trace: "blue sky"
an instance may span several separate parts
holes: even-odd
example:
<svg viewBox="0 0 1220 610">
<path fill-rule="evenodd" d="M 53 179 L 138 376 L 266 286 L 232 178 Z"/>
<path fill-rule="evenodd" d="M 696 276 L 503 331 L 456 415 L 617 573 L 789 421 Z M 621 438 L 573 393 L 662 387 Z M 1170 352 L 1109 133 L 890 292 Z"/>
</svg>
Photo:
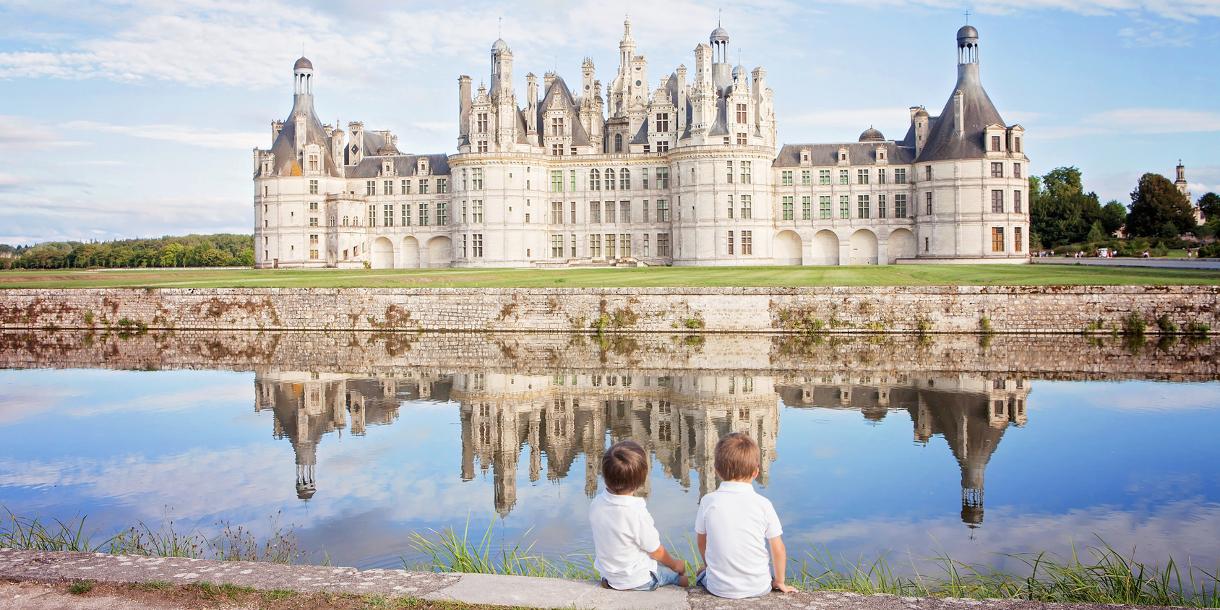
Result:
<svg viewBox="0 0 1220 610">
<path fill-rule="evenodd" d="M 630 14 L 639 52 L 647 56 L 652 87 L 680 63 L 693 64 L 693 49 L 716 24 L 718 5 L 688 0 L 607 4 L 590 0 L 514 2 L 278 2 L 111 0 L 83 3 L 54 0 L 0 0 L 0 120 L 0 242 L 25 243 L 55 239 L 92 239 L 222 231 L 250 232 L 252 221 L 251 148 L 270 146 L 270 121 L 286 117 L 291 105 L 291 65 L 303 49 L 316 65 L 317 110 L 325 122 L 362 120 L 369 129 L 393 129 L 405 151 L 452 153 L 456 139 L 457 75 L 487 79 L 489 47 L 499 28 L 514 51 L 517 91 L 524 91 L 524 73 L 556 69 L 571 81 L 578 79 L 581 57 L 593 57 L 603 83 L 613 78 L 624 11 Z M 936 113 L 950 95 L 955 76 L 954 34 L 968 7 L 981 34 L 983 82 L 1007 122 L 1024 124 L 1035 174 L 1069 163 L 1083 168 L 1087 188 L 1125 203 L 1139 175 L 1148 170 L 1170 174 L 1179 157 L 1185 161 L 1194 196 L 1220 188 L 1220 98 L 1220 0 L 1144 0 L 834 1 L 745 0 L 721 6 L 733 53 L 748 67 L 764 66 L 774 93 L 781 142 L 850 141 L 871 124 L 893 139 L 903 137 L 910 105 L 924 105 Z"/>
</svg>

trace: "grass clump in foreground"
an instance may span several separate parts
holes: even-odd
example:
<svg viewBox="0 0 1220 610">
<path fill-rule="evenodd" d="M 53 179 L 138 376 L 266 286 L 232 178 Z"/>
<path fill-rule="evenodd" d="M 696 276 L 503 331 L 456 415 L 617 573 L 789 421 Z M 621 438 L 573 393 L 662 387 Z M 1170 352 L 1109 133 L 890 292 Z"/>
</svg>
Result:
<svg viewBox="0 0 1220 610">
<path fill-rule="evenodd" d="M 488 526 L 477 541 L 470 537 L 469 519 L 460 534 L 455 529 L 431 530 L 426 534 L 415 532 L 410 536 L 411 546 L 429 558 L 429 564 L 423 567 L 442 572 L 492 574 L 579 579 L 597 579 L 596 572 L 592 566 L 592 556 L 587 555 L 578 560 L 566 557 L 557 562 L 549 560 L 534 552 L 532 543 L 523 547 L 519 544 L 493 552 L 494 522 Z M 420 569 L 403 559 L 404 570 Z"/>
<path fill-rule="evenodd" d="M 895 265 L 803 267 L 681 267 L 537 269 L 468 269 L 328 270 L 274 269 L 175 270 L 169 269 L 99 270 L 38 270 L 0 271 L 0 288 L 179 288 L 264 287 L 517 288 L 559 287 L 578 288 L 627 287 L 755 287 L 994 285 L 1038 286 L 1063 285 L 1220 285 L 1220 270 L 1125 268 L 1036 264 L 1032 265 Z"/>
<path fill-rule="evenodd" d="M 85 529 L 86 517 L 66 522 L 56 519 L 51 522 L 17 516 L 6 509 L 0 517 L 0 547 L 42 551 L 101 552 L 159 557 L 183 557 L 187 558 L 282 563 L 291 563 L 303 556 L 292 530 L 279 526 L 276 518 L 271 518 L 271 533 L 261 540 L 244 526 L 225 523 L 217 536 L 210 538 L 198 531 L 182 532 L 176 529 L 172 520 L 166 521 L 160 528 L 154 529 L 143 522 L 97 543 Z"/>
<path fill-rule="evenodd" d="M 827 555 L 813 555 L 801 564 L 795 584 L 803 589 L 845 591 L 866 594 L 882 593 L 903 596 L 927 596 L 984 599 L 1016 599 L 1052 603 L 1120 604 L 1220 608 L 1220 580 L 1218 574 L 1192 565 L 1181 566 L 1171 557 L 1164 566 L 1151 566 L 1121 553 L 1102 541 L 1096 546 L 1085 547 L 1083 556 L 1074 546 L 1070 558 L 1061 558 L 1047 553 L 1006 555 L 1028 568 L 1028 574 L 1023 576 L 957 561 L 945 555 L 935 558 L 942 574 L 933 576 L 920 574 L 912 563 L 915 576 L 898 576 L 884 557 L 869 563 L 850 564 L 843 568 Z"/>
</svg>

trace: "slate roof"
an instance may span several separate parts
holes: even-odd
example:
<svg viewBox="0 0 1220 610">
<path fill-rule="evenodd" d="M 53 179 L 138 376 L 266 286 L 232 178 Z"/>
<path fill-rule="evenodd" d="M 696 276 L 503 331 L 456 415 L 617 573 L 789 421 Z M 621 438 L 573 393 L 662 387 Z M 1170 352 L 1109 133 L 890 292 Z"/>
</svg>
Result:
<svg viewBox="0 0 1220 610">
<path fill-rule="evenodd" d="M 988 125 L 1005 123 L 982 86 L 977 63 L 959 66 L 959 77 L 953 93 L 949 98 L 940 116 L 931 118 L 928 140 L 917 160 L 921 162 L 947 160 L 983 158 L 985 154 L 984 130 Z M 960 135 L 955 132 L 957 111 L 954 96 L 959 90 L 962 94 L 963 122 L 964 130 Z M 913 133 L 908 136 L 913 139 Z"/>
<path fill-rule="evenodd" d="M 346 168 L 348 178 L 380 178 L 382 162 L 388 158 L 393 160 L 395 171 L 398 177 L 416 177 L 417 161 L 420 157 L 426 157 L 429 161 L 429 176 L 448 176 L 450 172 L 447 154 L 427 154 L 423 155 L 407 154 L 398 154 L 390 156 L 366 156 L 357 164 Z"/>
<path fill-rule="evenodd" d="M 559 98 L 561 108 L 567 113 L 572 130 L 572 138 L 571 145 L 576 146 L 583 146 L 590 145 L 591 139 L 583 125 L 579 120 L 579 110 L 574 97 L 563 79 L 557 75 L 545 92 L 542 102 L 538 107 L 537 126 L 538 124 L 540 137 L 544 132 L 545 125 L 543 119 L 545 112 L 550 109 L 554 99 Z"/>
<path fill-rule="evenodd" d="M 800 167 L 800 153 L 802 149 L 810 149 L 812 166 L 833 166 L 838 164 L 838 153 L 841 148 L 847 148 L 851 165 L 876 165 L 875 150 L 880 146 L 887 151 L 887 164 L 900 165 L 914 162 L 914 149 L 899 142 L 888 141 L 863 143 L 857 142 L 837 144 L 787 144 L 782 147 L 773 164 L 776 167 Z"/>
<path fill-rule="evenodd" d="M 296 95 L 294 99 L 294 106 L 272 146 L 271 151 L 274 155 L 273 175 L 282 176 L 302 175 L 301 161 L 297 156 L 295 145 L 296 118 L 305 117 L 305 144 L 315 144 L 319 146 L 323 166 L 322 170 L 324 174 L 336 177 L 343 176 L 331 154 L 329 139 L 313 108 L 312 95 Z"/>
</svg>

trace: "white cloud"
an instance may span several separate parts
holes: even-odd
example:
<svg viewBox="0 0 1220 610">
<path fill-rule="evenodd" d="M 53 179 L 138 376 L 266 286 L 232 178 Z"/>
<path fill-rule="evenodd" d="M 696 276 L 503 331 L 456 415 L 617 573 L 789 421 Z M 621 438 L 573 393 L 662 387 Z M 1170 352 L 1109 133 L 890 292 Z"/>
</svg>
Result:
<svg viewBox="0 0 1220 610">
<path fill-rule="evenodd" d="M 56 130 L 36 119 L 13 115 L 0 115 L 0 150 L 19 148 L 25 150 L 58 147 L 81 146 L 83 142 L 66 140 Z"/>
<path fill-rule="evenodd" d="M 1073 123 L 1057 126 L 1044 126 L 1034 135 L 1039 138 L 1052 139 L 1072 138 L 1101 135 L 1206 133 L 1220 131 L 1220 112 L 1169 108 L 1121 108 L 1085 115 Z"/>
<path fill-rule="evenodd" d="M 212 129 L 168 124 L 128 125 L 120 125 L 91 121 L 71 121 L 60 126 L 63 130 L 72 131 L 80 130 L 122 135 L 137 138 L 178 143 L 209 148 L 248 150 L 264 143 L 267 134 L 260 132 L 229 132 Z"/>
<path fill-rule="evenodd" d="M 335 84 L 367 83 L 414 66 L 452 58 L 482 66 L 486 43 L 497 36 L 497 22 L 492 18 L 472 19 L 472 7 L 453 5 L 400 9 L 347 7 L 339 14 L 286 2 L 239 3 L 221 2 L 188 2 L 168 7 L 160 2 L 116 2 L 108 6 L 113 16 L 126 16 L 105 30 L 111 34 L 81 39 L 69 48 L 0 52 L 0 78 L 108 79 L 123 82 L 158 80 L 201 86 L 271 87 L 283 85 L 285 68 L 303 48 L 307 55 L 327 58 L 317 65 L 320 76 Z M 517 6 L 502 28 L 519 60 L 532 54 L 536 60 L 583 49 L 589 39 L 617 40 L 623 26 L 617 19 L 587 20 L 584 15 L 604 13 L 604 5 L 594 0 L 565 4 L 562 11 L 545 2 Z M 636 37 L 647 40 L 690 36 L 693 23 L 706 24 L 715 21 L 715 10 L 691 0 L 676 0 L 661 11 L 643 1 L 628 2 L 617 8 L 631 14 Z M 759 0 L 740 9 L 734 25 L 743 30 L 765 31 L 766 23 L 800 9 L 798 3 L 781 0 Z M 62 3 L 50 3 L 49 7 L 25 6 L 25 10 L 52 11 Z"/>
<path fill-rule="evenodd" d="M 1059 10 L 1087 16 L 1107 16 L 1124 14 L 1137 15 L 1149 15 L 1182 22 L 1194 22 L 1202 18 L 1220 17 L 1220 1 L 1213 0 L 998 0 L 976 0 L 970 4 L 971 9 L 984 14 L 1005 15 L 1043 10 Z M 932 9 L 955 10 L 962 8 L 962 3 L 954 0 L 872 0 L 871 5 L 882 7 L 906 7 L 915 6 Z M 857 4 L 854 0 L 832 0 L 824 3 Z"/>
</svg>

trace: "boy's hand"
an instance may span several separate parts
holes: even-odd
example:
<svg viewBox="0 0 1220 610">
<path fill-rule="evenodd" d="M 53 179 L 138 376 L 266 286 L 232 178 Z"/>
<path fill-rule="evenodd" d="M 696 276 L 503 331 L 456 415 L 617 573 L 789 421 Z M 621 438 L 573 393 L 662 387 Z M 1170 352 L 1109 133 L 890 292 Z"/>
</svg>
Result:
<svg viewBox="0 0 1220 610">
<path fill-rule="evenodd" d="M 795 589 L 785 584 L 783 581 L 775 580 L 772 584 L 772 590 L 784 593 L 790 593 L 795 592 Z"/>
</svg>

